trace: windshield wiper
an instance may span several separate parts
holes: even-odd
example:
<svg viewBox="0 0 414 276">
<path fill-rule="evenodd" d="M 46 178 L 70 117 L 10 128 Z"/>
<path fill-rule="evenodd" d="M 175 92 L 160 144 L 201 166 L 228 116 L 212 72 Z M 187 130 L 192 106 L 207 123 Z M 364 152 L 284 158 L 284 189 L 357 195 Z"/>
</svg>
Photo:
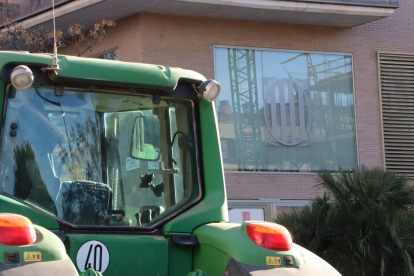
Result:
<svg viewBox="0 0 414 276">
<path fill-rule="evenodd" d="M 62 105 L 58 102 L 55 102 L 48 99 L 43 96 L 38 92 L 38 88 L 36 86 L 35 89 L 35 93 L 42 99 L 52 104 L 60 107 Z"/>
</svg>

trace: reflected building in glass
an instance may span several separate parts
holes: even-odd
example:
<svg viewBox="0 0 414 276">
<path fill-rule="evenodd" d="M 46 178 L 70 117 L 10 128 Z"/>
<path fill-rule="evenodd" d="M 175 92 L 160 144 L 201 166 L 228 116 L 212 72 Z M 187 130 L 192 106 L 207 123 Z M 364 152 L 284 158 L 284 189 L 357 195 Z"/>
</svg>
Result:
<svg viewBox="0 0 414 276">
<path fill-rule="evenodd" d="M 216 68 L 216 78 L 224 85 L 219 100 L 218 114 L 225 170 L 230 171 L 295 172 L 316 172 L 325 167 L 334 172 L 340 166 L 347 168 L 357 165 L 357 150 L 356 146 L 352 56 L 348 54 L 326 54 L 247 49 L 215 47 Z M 236 63 L 231 61 L 237 59 Z"/>
</svg>

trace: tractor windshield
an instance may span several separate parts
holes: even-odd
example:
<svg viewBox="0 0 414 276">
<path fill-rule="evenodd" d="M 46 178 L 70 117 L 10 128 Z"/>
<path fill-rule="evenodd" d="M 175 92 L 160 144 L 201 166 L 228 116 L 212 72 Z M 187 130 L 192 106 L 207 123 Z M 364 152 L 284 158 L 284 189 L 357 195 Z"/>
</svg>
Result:
<svg viewBox="0 0 414 276">
<path fill-rule="evenodd" d="M 33 87 L 24 91 L 9 89 L 6 106 L 6 113 L 1 154 L 1 165 L 0 188 L 3 192 L 44 210 L 69 224 L 91 226 L 126 226 L 149 227 L 178 211 L 185 206 L 200 197 L 200 192 L 196 157 L 193 106 L 191 101 L 175 99 L 162 99 L 158 104 L 154 104 L 152 97 L 133 94 L 122 94 L 69 90 L 63 90 L 63 96 L 56 96 L 53 88 Z"/>
</svg>

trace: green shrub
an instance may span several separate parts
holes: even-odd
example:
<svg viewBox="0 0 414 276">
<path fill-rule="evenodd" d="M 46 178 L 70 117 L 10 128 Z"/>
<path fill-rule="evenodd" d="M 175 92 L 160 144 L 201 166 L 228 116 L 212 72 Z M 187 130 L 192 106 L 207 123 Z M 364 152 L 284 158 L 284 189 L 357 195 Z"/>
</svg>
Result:
<svg viewBox="0 0 414 276">
<path fill-rule="evenodd" d="M 289 214 L 283 213 L 276 218 L 275 222 L 283 225 L 291 232 L 294 242 L 312 251 L 323 258 L 340 271 L 344 276 L 351 275 L 414 275 L 413 259 L 414 255 L 414 212 L 410 210 L 410 206 L 414 205 L 414 188 L 410 186 L 406 177 L 380 168 L 368 169 L 363 166 L 350 170 L 340 169 L 338 174 L 333 175 L 327 170 L 318 173 L 318 186 L 326 190 L 325 195 L 312 201 L 310 206 L 305 207 L 300 211 L 293 211 Z"/>
</svg>

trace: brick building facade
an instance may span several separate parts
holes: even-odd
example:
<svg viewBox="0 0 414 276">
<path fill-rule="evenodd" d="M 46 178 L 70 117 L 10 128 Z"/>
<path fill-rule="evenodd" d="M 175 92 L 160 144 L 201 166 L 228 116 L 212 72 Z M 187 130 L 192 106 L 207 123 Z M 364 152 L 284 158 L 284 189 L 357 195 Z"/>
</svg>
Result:
<svg viewBox="0 0 414 276">
<path fill-rule="evenodd" d="M 414 53 L 414 2 L 409 0 L 400 0 L 399 7 L 389 17 L 352 27 L 344 27 L 301 25 L 283 23 L 176 15 L 141 12 L 117 20 L 117 27 L 107 29 L 107 35 L 102 42 L 97 44 L 84 56 L 92 58 L 111 51 L 118 50 L 120 61 L 138 62 L 185 68 L 200 72 L 210 79 L 215 79 L 215 47 L 242 47 L 255 50 L 312 52 L 323 53 L 344 53 L 352 56 L 355 109 L 355 120 L 357 143 L 357 163 L 370 167 L 384 166 L 381 124 L 380 94 L 377 52 L 390 52 Z M 270 203 L 277 207 L 303 206 L 307 201 L 323 194 L 322 190 L 315 189 L 316 179 L 316 172 L 259 172 L 230 170 L 225 172 L 229 206 L 233 208 L 262 209 Z M 74 48 L 67 47 L 59 49 L 59 54 L 76 55 Z M 271 210 L 265 210 L 265 219 L 275 215 L 275 207 Z"/>
</svg>

